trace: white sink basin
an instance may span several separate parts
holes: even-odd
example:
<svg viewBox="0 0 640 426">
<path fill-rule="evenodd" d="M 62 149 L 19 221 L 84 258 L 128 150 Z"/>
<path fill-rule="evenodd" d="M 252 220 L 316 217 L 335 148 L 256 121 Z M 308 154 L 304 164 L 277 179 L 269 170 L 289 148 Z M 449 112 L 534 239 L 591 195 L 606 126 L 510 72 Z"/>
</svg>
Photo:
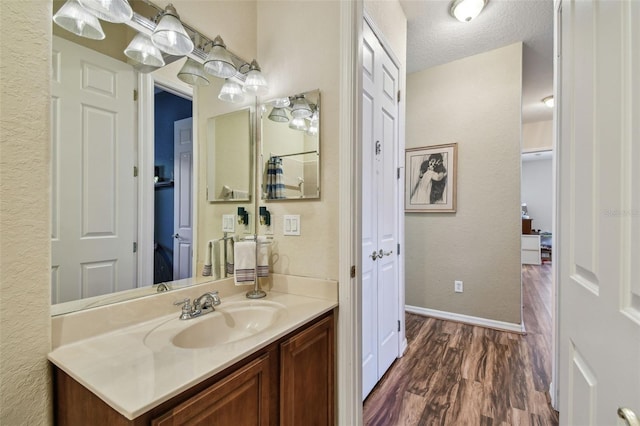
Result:
<svg viewBox="0 0 640 426">
<path fill-rule="evenodd" d="M 185 349 L 201 349 L 230 343 L 254 336 L 268 329 L 286 316 L 287 312 L 284 305 L 274 302 L 263 300 L 251 300 L 225 303 L 224 299 L 222 304 L 217 307 L 215 311 L 191 320 L 181 320 L 176 318 L 164 323 L 147 334 L 144 340 L 146 346 L 152 349 L 160 349 L 169 345 Z"/>
</svg>

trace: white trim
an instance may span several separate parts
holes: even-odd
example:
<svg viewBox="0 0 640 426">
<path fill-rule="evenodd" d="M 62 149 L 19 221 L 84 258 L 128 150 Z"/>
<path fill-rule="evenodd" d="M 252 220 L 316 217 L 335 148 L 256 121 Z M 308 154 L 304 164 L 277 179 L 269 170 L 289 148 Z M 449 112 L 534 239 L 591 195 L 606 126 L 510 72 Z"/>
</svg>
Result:
<svg viewBox="0 0 640 426">
<path fill-rule="evenodd" d="M 526 334 L 524 323 L 520 324 L 506 322 L 477 317 L 461 314 L 442 311 L 426 308 L 408 305 L 405 306 L 406 312 L 432 317 L 444 320 L 459 322 L 482 327 L 522 334 Z"/>
<path fill-rule="evenodd" d="M 361 198 L 360 180 L 361 150 L 359 142 L 361 77 L 359 65 L 361 61 L 360 47 L 363 4 L 361 0 L 340 2 L 340 92 L 339 117 L 339 236 L 339 305 L 337 327 L 337 369 L 336 388 L 337 424 L 359 426 L 363 424 L 362 413 L 362 379 L 361 362 L 362 358 L 361 329 L 361 281 L 358 274 L 361 269 L 361 231 L 358 219 L 361 215 Z M 351 278 L 351 266 L 356 266 L 356 278 Z"/>
</svg>

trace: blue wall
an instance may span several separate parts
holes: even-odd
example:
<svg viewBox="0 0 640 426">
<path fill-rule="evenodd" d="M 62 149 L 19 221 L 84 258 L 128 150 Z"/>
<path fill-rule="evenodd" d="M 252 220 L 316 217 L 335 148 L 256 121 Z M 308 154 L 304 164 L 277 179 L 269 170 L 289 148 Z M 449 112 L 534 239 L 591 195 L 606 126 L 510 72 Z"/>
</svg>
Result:
<svg viewBox="0 0 640 426">
<path fill-rule="evenodd" d="M 192 101 L 183 98 L 161 90 L 156 89 L 155 100 L 155 166 L 160 167 L 160 179 L 167 181 L 172 180 L 174 163 L 174 121 L 192 117 Z M 154 282 L 160 282 L 172 279 L 173 268 L 172 264 L 173 254 L 174 214 L 174 191 L 173 186 L 155 188 L 155 215 L 154 238 L 156 243 L 160 245 L 160 250 L 156 252 L 156 256 L 160 255 L 163 257 L 155 259 L 156 270 Z"/>
</svg>

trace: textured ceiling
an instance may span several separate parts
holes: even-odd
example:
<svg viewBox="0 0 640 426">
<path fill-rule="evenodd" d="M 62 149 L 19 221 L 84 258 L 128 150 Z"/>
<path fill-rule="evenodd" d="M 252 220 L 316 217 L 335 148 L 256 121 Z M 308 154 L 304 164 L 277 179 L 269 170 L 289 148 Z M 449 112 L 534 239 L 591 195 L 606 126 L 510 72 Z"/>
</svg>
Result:
<svg viewBox="0 0 640 426">
<path fill-rule="evenodd" d="M 553 93 L 553 0 L 489 0 L 481 14 L 470 23 L 461 23 L 448 14 L 452 0 L 400 0 L 408 21 L 407 60 L 407 73 L 413 72 L 505 46 L 520 41 L 524 42 L 523 53 L 523 121 L 528 122 L 552 119 L 552 111 L 541 103 L 541 99 Z"/>
</svg>

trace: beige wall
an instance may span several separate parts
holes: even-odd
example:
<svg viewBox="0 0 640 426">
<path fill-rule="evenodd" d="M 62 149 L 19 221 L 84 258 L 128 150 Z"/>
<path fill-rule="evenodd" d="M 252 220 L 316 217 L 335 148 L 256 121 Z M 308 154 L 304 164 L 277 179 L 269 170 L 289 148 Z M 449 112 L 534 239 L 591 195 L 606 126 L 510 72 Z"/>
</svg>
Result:
<svg viewBox="0 0 640 426">
<path fill-rule="evenodd" d="M 51 423 L 51 404 L 50 377 L 46 355 L 50 348 L 50 260 L 49 176 L 50 114 L 51 4 L 46 1 L 1 1 L 0 9 L 0 179 L 0 425 L 45 425 Z"/>
<path fill-rule="evenodd" d="M 321 89 L 322 114 L 320 134 L 321 168 L 321 196 L 320 200 L 298 201 L 276 201 L 264 202 L 271 214 L 275 242 L 272 248 L 273 272 L 320 278 L 338 279 L 338 208 L 339 158 L 339 117 L 338 113 L 340 97 L 339 89 L 340 73 L 339 37 L 340 5 L 338 1 L 280 1 L 258 0 L 258 59 L 269 81 L 270 90 L 265 99 L 289 95 L 316 89 Z M 301 214 L 301 236 L 283 236 L 283 214 Z"/>
<path fill-rule="evenodd" d="M 458 142 L 458 160 L 457 213 L 406 213 L 406 304 L 511 323 L 520 323 L 520 160 L 522 44 L 516 44 L 408 75 L 406 148 Z M 464 280 L 464 294 L 453 293 L 454 280 Z"/>
<path fill-rule="evenodd" d="M 553 143 L 553 121 L 550 120 L 535 122 L 523 123 L 522 128 L 522 152 L 528 152 L 546 150 L 551 150 Z"/>
</svg>

